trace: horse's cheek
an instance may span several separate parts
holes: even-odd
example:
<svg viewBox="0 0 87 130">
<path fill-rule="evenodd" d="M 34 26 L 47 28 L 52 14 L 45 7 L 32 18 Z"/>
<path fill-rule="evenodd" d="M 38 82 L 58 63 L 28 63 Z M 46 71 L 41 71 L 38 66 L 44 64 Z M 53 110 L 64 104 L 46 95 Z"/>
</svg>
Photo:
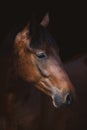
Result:
<svg viewBox="0 0 87 130">
<path fill-rule="evenodd" d="M 40 75 L 38 71 L 37 72 L 37 68 L 35 68 L 35 67 L 32 63 L 31 65 L 29 64 L 22 64 L 22 66 L 18 67 L 18 73 L 21 78 L 26 81 L 29 82 L 33 83 L 38 81 L 40 77 Z"/>
</svg>

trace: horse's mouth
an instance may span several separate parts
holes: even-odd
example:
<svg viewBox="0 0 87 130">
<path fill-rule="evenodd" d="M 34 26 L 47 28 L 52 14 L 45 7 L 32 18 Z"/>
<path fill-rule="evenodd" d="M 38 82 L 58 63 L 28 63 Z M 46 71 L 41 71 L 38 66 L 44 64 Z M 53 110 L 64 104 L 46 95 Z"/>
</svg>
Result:
<svg viewBox="0 0 87 130">
<path fill-rule="evenodd" d="M 54 107 L 57 108 L 58 108 L 62 105 L 58 103 L 57 103 L 53 100 L 52 102 Z"/>
</svg>

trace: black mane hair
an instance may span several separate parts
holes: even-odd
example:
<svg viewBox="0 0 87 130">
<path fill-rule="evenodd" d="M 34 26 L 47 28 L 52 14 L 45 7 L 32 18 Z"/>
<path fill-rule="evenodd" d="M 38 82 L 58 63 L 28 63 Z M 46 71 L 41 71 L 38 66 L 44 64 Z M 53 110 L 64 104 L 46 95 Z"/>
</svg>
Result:
<svg viewBox="0 0 87 130">
<path fill-rule="evenodd" d="M 30 29 L 32 37 L 30 45 L 32 48 L 38 49 L 41 48 L 39 49 L 43 48 L 44 44 L 45 44 L 50 47 L 51 46 L 53 46 L 53 48 L 56 44 L 55 40 L 53 38 L 49 32 L 48 32 L 47 28 L 46 28 L 42 26 L 37 24 L 36 26 L 32 27 L 31 26 L 31 31 Z"/>
</svg>

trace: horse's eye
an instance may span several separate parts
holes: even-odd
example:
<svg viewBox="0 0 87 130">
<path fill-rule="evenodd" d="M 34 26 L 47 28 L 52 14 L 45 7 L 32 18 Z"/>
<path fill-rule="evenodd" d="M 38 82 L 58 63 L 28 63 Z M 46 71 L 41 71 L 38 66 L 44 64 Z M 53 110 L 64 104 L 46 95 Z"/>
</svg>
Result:
<svg viewBox="0 0 87 130">
<path fill-rule="evenodd" d="M 31 36 L 31 31 L 29 32 L 30 31 L 26 32 L 26 34 L 28 37 Z"/>
<path fill-rule="evenodd" d="M 36 55 L 39 59 L 43 59 L 46 58 L 46 54 L 42 52 L 38 53 Z"/>
</svg>

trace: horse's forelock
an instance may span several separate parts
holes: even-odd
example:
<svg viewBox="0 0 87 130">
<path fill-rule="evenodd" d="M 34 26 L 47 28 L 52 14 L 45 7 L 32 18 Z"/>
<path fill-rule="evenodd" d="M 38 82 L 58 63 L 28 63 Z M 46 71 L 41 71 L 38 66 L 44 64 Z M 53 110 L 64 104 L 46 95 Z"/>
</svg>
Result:
<svg viewBox="0 0 87 130">
<path fill-rule="evenodd" d="M 31 34 L 32 38 L 30 44 L 31 47 L 34 48 L 39 48 L 45 46 L 45 45 L 51 47 L 49 46 L 54 46 L 55 42 L 56 43 L 50 34 L 47 29 L 40 25 L 36 26 L 35 25 L 35 29 L 34 27 Z"/>
</svg>

